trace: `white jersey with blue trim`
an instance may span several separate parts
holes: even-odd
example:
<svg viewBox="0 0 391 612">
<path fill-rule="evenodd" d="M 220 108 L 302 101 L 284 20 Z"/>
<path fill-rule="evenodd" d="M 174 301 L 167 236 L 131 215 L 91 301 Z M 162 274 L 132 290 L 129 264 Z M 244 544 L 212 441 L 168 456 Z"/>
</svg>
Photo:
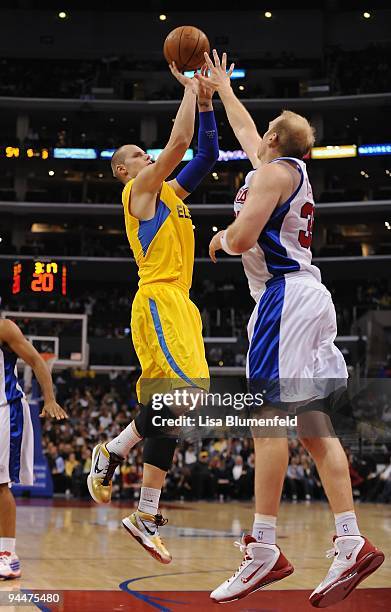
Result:
<svg viewBox="0 0 391 612">
<path fill-rule="evenodd" d="M 257 300 L 267 281 L 275 277 L 280 277 L 293 272 L 306 271 L 320 282 L 321 278 L 319 269 L 312 264 L 311 244 L 314 208 L 314 202 L 312 190 L 308 177 L 305 163 L 301 160 L 289 157 L 279 157 L 269 163 L 278 163 L 281 159 L 295 163 L 300 176 L 300 182 L 296 190 L 285 203 L 276 207 L 262 231 L 256 244 L 242 255 L 243 264 L 252 297 Z M 252 177 L 257 170 L 253 170 L 247 174 L 244 186 L 238 191 L 234 203 L 234 211 L 237 216 L 245 203 Z"/>
<path fill-rule="evenodd" d="M 16 361 L 17 363 L 17 355 L 5 346 L 0 344 L 0 407 L 5 406 L 17 400 L 26 397 L 18 381 L 17 368 Z"/>
</svg>

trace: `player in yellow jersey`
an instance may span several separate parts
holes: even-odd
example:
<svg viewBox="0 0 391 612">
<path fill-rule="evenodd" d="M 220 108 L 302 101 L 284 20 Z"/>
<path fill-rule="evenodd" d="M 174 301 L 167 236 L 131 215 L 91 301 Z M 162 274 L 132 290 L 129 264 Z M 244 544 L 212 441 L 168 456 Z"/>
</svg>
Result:
<svg viewBox="0 0 391 612">
<path fill-rule="evenodd" d="M 160 539 L 158 528 L 166 522 L 158 511 L 160 495 L 166 473 L 170 467 L 176 444 L 175 437 L 164 437 L 152 424 L 153 411 L 150 401 L 152 382 L 156 393 L 184 387 L 198 391 L 209 386 L 209 373 L 204 350 L 201 319 L 198 309 L 189 298 L 194 262 L 194 234 L 190 212 L 183 200 L 193 191 L 213 167 L 219 156 L 217 131 L 212 104 L 213 90 L 206 84 L 199 85 L 196 79 L 185 78 L 172 63 L 170 70 L 184 87 L 183 99 L 177 113 L 168 143 L 155 163 L 146 152 L 136 145 L 124 145 L 114 153 L 111 162 L 113 174 L 124 186 L 122 197 L 127 235 L 139 272 L 139 288 L 133 302 L 131 325 L 133 343 L 143 371 L 137 385 L 138 400 L 144 405 L 135 420 L 118 436 L 106 444 L 99 444 L 94 448 L 88 484 L 91 495 L 97 503 L 108 503 L 111 497 L 111 482 L 115 469 L 134 445 L 144 438 L 144 473 L 138 510 L 122 521 L 125 528 L 154 558 L 163 563 L 170 563 L 171 556 Z M 197 101 L 199 114 L 198 153 L 172 180 L 166 181 L 180 163 L 192 140 Z"/>
</svg>

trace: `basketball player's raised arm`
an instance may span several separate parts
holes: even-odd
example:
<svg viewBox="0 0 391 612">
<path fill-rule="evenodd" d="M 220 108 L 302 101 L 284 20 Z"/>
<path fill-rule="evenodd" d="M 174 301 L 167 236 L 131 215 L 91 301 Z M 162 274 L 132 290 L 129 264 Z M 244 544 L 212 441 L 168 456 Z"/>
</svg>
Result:
<svg viewBox="0 0 391 612">
<path fill-rule="evenodd" d="M 196 84 L 183 75 L 184 94 L 174 122 L 169 141 L 154 164 L 149 165 L 138 174 L 132 187 L 131 204 L 132 215 L 140 219 L 147 219 L 154 217 L 156 197 L 161 188 L 162 182 L 172 173 L 182 160 L 184 155 L 190 144 L 194 133 L 195 110 L 196 104 Z M 170 66 L 171 70 L 176 68 Z"/>
<path fill-rule="evenodd" d="M 179 173 L 176 178 L 168 182 L 178 196 L 183 200 L 195 190 L 202 181 L 211 171 L 219 157 L 219 152 L 218 133 L 214 113 L 212 100 L 215 90 L 211 85 L 208 78 L 204 81 L 194 81 L 197 85 L 197 97 L 199 116 L 198 145 L 198 150 L 195 156 Z M 205 63 L 201 70 L 201 74 L 206 78 L 208 69 Z M 182 74 L 173 72 L 174 76 L 181 80 Z"/>
<path fill-rule="evenodd" d="M 262 139 L 250 114 L 235 94 L 231 86 L 230 78 L 234 68 L 232 63 L 227 73 L 227 54 L 223 53 L 221 62 L 216 50 L 213 50 L 214 65 L 208 53 L 204 53 L 206 62 L 210 71 L 209 81 L 215 88 L 218 92 L 225 109 L 230 124 L 239 142 L 246 153 L 254 168 L 258 168 L 259 162 L 257 154 Z M 196 75 L 197 80 L 203 80 L 204 76 Z"/>
<path fill-rule="evenodd" d="M 30 342 L 26 339 L 17 325 L 8 319 L 4 319 L 1 323 L 0 330 L 0 340 L 6 343 L 11 350 L 26 363 L 30 365 L 39 383 L 44 400 L 44 405 L 40 416 L 49 416 L 54 417 L 58 420 L 67 418 L 67 414 L 57 403 L 55 399 L 51 374 L 46 363 Z"/>
<path fill-rule="evenodd" d="M 245 205 L 235 220 L 228 228 L 217 233 L 213 238 L 209 247 L 209 253 L 212 260 L 216 263 L 216 251 L 221 249 L 230 255 L 240 255 L 253 247 L 275 208 L 280 203 L 283 191 L 286 185 L 287 175 L 277 164 L 261 165 L 254 175 L 250 186 Z"/>
</svg>

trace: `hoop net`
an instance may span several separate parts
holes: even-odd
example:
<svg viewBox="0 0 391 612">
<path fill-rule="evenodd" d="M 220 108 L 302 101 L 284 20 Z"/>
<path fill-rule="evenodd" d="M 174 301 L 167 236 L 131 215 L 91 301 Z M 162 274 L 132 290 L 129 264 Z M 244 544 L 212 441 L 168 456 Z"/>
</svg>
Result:
<svg viewBox="0 0 391 612">
<path fill-rule="evenodd" d="M 50 372 L 52 372 L 54 364 L 56 360 L 56 354 L 51 352 L 43 352 L 39 354 L 44 360 L 49 368 Z"/>
</svg>

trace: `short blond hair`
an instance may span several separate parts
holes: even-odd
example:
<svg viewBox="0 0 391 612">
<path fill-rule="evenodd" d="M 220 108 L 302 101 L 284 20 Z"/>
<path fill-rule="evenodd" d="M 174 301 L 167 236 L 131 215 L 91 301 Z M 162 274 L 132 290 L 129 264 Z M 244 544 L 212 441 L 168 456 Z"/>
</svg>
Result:
<svg viewBox="0 0 391 612">
<path fill-rule="evenodd" d="M 117 177 L 117 165 L 119 165 L 124 164 L 126 157 L 127 145 L 123 145 L 117 149 L 114 153 L 111 159 L 111 165 L 112 171 L 114 176 Z"/>
<path fill-rule="evenodd" d="M 314 144 L 315 140 L 315 130 L 306 118 L 298 114 L 288 110 L 284 110 L 277 118 L 273 126 L 272 130 L 277 133 L 279 142 L 279 149 L 282 155 L 302 159 L 310 150 Z"/>
</svg>

